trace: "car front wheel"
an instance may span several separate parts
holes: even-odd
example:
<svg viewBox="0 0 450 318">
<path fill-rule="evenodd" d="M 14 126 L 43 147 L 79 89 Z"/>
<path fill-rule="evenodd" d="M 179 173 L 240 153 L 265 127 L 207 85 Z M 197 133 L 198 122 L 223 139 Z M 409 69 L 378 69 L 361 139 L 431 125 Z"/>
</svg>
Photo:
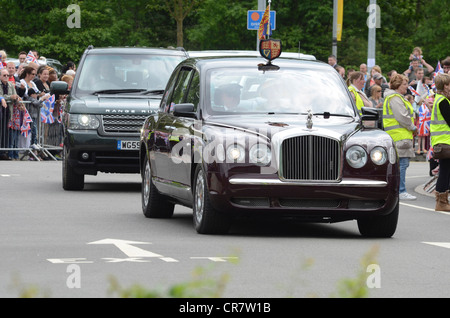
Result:
<svg viewBox="0 0 450 318">
<path fill-rule="evenodd" d="M 83 190 L 84 186 L 84 175 L 82 174 L 77 174 L 69 163 L 68 160 L 68 151 L 66 147 L 64 147 L 63 155 L 62 174 L 62 179 L 63 189 L 66 190 Z"/>
<path fill-rule="evenodd" d="M 201 234 L 223 234 L 227 233 L 231 225 L 231 217 L 216 210 L 211 204 L 205 174 L 200 164 L 196 168 L 193 189 L 193 200 L 194 198 L 193 207 L 193 220 L 196 231 Z"/>
<path fill-rule="evenodd" d="M 142 188 L 141 192 L 142 202 L 142 206 L 143 214 L 148 218 L 168 218 L 172 217 L 174 210 L 174 204 L 168 201 L 166 197 L 159 193 L 159 192 L 153 183 L 152 178 L 150 163 L 147 156 L 144 163 L 144 172 L 142 178 Z"/>
<path fill-rule="evenodd" d="M 362 218 L 357 220 L 358 227 L 361 235 L 368 237 L 388 238 L 393 236 L 396 230 L 399 214 L 399 202 L 390 214 L 386 215 L 372 217 Z"/>
</svg>

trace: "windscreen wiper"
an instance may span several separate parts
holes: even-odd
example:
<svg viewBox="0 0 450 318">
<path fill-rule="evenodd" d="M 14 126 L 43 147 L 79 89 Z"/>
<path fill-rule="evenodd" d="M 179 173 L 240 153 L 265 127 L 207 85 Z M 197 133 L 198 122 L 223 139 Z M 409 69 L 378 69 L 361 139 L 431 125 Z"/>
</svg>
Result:
<svg viewBox="0 0 450 318">
<path fill-rule="evenodd" d="M 102 90 L 96 91 L 93 93 L 94 95 L 103 94 L 111 94 L 130 93 L 135 93 L 145 91 L 145 89 L 104 89 L 106 90 Z"/>
<path fill-rule="evenodd" d="M 323 118 L 329 118 L 330 116 L 345 117 L 354 117 L 348 114 L 342 114 L 326 112 L 322 112 L 324 113 L 314 113 L 313 116 L 317 116 L 322 115 L 325 117 Z"/>
<path fill-rule="evenodd" d="M 143 90 L 145 91 L 141 94 L 143 95 L 152 94 L 159 95 L 157 94 L 162 94 L 164 93 L 164 89 L 157 89 L 155 90 Z"/>
</svg>

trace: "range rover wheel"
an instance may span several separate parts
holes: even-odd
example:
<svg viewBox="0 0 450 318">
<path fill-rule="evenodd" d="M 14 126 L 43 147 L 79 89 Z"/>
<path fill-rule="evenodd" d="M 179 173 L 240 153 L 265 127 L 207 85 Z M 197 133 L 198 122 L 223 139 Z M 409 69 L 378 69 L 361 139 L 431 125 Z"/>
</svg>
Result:
<svg viewBox="0 0 450 318">
<path fill-rule="evenodd" d="M 168 201 L 166 197 L 160 194 L 155 186 L 152 181 L 152 178 L 150 164 L 147 155 L 144 162 L 144 172 L 142 176 L 142 186 L 141 190 L 142 202 L 142 206 L 143 214 L 148 218 L 168 218 L 172 217 L 174 210 L 174 204 Z"/>
<path fill-rule="evenodd" d="M 363 218 L 357 220 L 359 230 L 362 236 L 371 237 L 388 238 L 393 236 L 396 230 L 398 220 L 399 212 L 399 202 L 390 214 L 386 215 L 373 217 Z"/>
<path fill-rule="evenodd" d="M 84 175 L 82 174 L 77 174 L 71 166 L 68 161 L 68 156 L 66 147 L 64 147 L 63 156 L 63 160 L 62 177 L 63 189 L 66 190 L 83 190 L 84 186 Z"/>
<path fill-rule="evenodd" d="M 224 234 L 228 232 L 231 224 L 231 217 L 221 213 L 212 207 L 210 202 L 206 179 L 204 172 L 200 164 L 198 165 L 195 172 L 193 188 L 193 220 L 196 231 L 201 234 Z"/>
</svg>

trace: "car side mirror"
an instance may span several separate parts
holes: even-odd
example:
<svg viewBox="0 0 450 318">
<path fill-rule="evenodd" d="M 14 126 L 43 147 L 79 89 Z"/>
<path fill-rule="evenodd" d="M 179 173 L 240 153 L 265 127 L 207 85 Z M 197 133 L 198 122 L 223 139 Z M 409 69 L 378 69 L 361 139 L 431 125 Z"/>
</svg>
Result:
<svg viewBox="0 0 450 318">
<path fill-rule="evenodd" d="M 362 122 L 364 127 L 367 128 L 379 128 L 378 122 L 380 117 L 379 112 L 381 109 L 380 110 L 372 108 L 364 107 L 361 108 L 362 114 Z"/>
<path fill-rule="evenodd" d="M 176 116 L 184 117 L 188 117 L 197 119 L 197 114 L 195 110 L 194 104 L 190 103 L 185 103 L 181 104 L 178 104 L 174 105 L 173 114 Z"/>
<path fill-rule="evenodd" d="M 51 94 L 57 94 L 66 95 L 70 93 L 70 91 L 68 87 L 68 83 L 67 83 L 63 81 L 53 81 L 50 85 Z"/>
</svg>

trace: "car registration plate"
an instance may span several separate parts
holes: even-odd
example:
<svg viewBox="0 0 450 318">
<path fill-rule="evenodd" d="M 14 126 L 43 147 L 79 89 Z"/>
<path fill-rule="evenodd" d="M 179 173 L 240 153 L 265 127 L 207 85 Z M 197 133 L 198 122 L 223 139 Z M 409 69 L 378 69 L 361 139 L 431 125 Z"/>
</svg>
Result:
<svg viewBox="0 0 450 318">
<path fill-rule="evenodd" d="M 138 150 L 139 148 L 139 141 L 129 141 L 119 140 L 117 143 L 117 149 L 120 150 Z"/>
</svg>

